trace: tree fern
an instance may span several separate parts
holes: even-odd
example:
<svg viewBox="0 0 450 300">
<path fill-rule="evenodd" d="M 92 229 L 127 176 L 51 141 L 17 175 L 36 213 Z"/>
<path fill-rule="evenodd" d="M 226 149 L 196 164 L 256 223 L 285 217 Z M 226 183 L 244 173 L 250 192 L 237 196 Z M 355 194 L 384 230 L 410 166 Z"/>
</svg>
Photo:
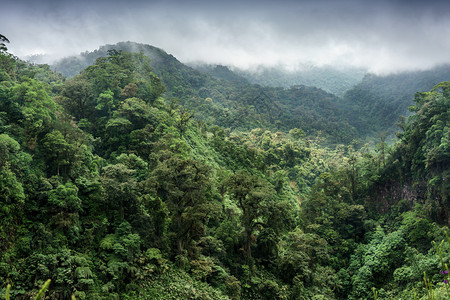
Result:
<svg viewBox="0 0 450 300">
<path fill-rule="evenodd" d="M 101 248 L 107 250 L 111 250 L 113 247 L 116 241 L 116 236 L 113 234 L 108 234 L 101 240 L 100 245 Z"/>
</svg>

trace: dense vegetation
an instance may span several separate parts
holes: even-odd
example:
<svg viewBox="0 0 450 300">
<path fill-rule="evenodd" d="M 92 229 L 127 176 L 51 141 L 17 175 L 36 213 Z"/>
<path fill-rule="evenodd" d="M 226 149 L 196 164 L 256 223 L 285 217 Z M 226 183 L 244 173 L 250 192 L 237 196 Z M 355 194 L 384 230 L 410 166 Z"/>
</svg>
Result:
<svg viewBox="0 0 450 300">
<path fill-rule="evenodd" d="M 373 74 L 367 74 L 362 81 L 344 93 L 339 105 L 343 106 L 351 125 L 357 128 L 361 135 L 376 135 L 380 132 L 385 132 L 392 133 L 396 129 L 398 122 L 403 123 L 405 120 L 399 120 L 399 116 L 409 116 L 408 107 L 414 104 L 413 99 L 416 92 L 430 91 L 437 84 L 444 81 L 448 81 L 450 77 L 450 66 L 446 65 L 441 65 L 430 70 L 420 71 L 412 71 L 382 76 L 378 76 Z"/>
<path fill-rule="evenodd" d="M 250 82 L 259 84 L 264 86 L 281 87 L 289 88 L 294 85 L 314 86 L 336 95 L 341 96 L 348 90 L 361 81 L 365 73 L 364 70 L 356 68 L 337 68 L 329 66 L 318 66 L 305 64 L 299 66 L 293 70 L 283 70 L 283 68 L 270 67 L 260 67 L 253 70 L 235 70 L 247 79 L 248 77 Z"/>
<path fill-rule="evenodd" d="M 11 283 L 9 294 L 17 299 L 30 299 L 48 279 L 52 280 L 46 295 L 50 299 L 127 299 L 371 299 L 376 294 L 377 299 L 410 299 L 440 295 L 448 298 L 446 285 L 450 247 L 444 231 L 449 224 L 450 84 L 444 81 L 430 91 L 416 94 L 413 115 L 403 124 L 396 144 L 389 147 L 383 139 L 375 145 L 365 145 L 360 148 L 336 143 L 349 140 L 354 134 L 347 120 L 339 117 L 338 98 L 319 89 L 299 86 L 288 89 L 262 87 L 231 79 L 218 79 L 191 69 L 178 69 L 173 59 L 161 63 L 166 71 L 157 74 L 145 52 L 135 53 L 110 48 L 77 75 L 67 79 L 44 65 L 30 65 L 3 51 L 0 58 L 0 298 Z M 327 149 L 318 133 L 321 129 L 327 133 Z M 233 120 L 239 120 L 239 126 L 232 126 Z"/>
<path fill-rule="evenodd" d="M 301 85 L 297 85 L 290 88 L 278 87 L 265 87 L 250 83 L 244 78 L 232 72 L 227 67 L 217 67 L 213 73 L 200 72 L 179 62 L 176 58 L 155 47 L 129 42 L 125 42 L 114 45 L 106 45 L 93 52 L 85 53 L 78 57 L 70 57 L 55 63 L 54 68 L 64 74 L 69 76 L 73 75 L 83 67 L 91 65 L 97 57 L 106 56 L 108 51 L 112 49 L 141 53 L 150 58 L 150 65 L 166 87 L 166 97 L 169 101 L 173 98 L 178 99 L 183 106 L 196 110 L 196 118 L 208 124 L 213 124 L 228 128 L 248 131 L 256 127 L 266 128 L 275 131 L 281 130 L 286 132 L 293 128 L 300 128 L 308 134 L 321 135 L 325 136 L 330 143 L 349 143 L 358 138 L 358 132 L 353 126 L 349 125 L 349 121 L 345 113 L 338 104 L 339 98 L 318 88 Z"/>
</svg>

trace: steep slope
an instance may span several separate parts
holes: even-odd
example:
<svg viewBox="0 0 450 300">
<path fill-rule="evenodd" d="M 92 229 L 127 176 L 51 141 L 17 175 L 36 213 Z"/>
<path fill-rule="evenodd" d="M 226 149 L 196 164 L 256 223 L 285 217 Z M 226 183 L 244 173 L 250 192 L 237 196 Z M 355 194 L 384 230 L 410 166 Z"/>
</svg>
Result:
<svg viewBox="0 0 450 300">
<path fill-rule="evenodd" d="M 155 74 L 159 77 L 166 88 L 166 97 L 179 99 L 186 108 L 195 111 L 196 118 L 211 124 L 215 124 L 233 129 L 250 129 L 261 127 L 273 130 L 281 130 L 286 132 L 293 128 L 298 127 L 304 130 L 307 134 L 316 135 L 320 132 L 332 143 L 350 142 L 356 135 L 355 130 L 350 126 L 339 106 L 337 97 L 322 90 L 314 87 L 298 86 L 287 89 L 283 88 L 265 87 L 249 83 L 242 77 L 232 72 L 227 68 L 218 66 L 212 69 L 204 68 L 207 73 L 201 72 L 183 64 L 173 57 L 162 50 L 151 46 L 129 42 L 125 42 L 114 45 L 106 45 L 91 53 L 84 53 L 79 57 L 66 58 L 53 66 L 56 70 L 68 75 L 73 75 L 75 70 L 92 63 L 96 58 L 107 55 L 109 51 L 114 49 L 118 51 L 138 52 L 150 58 L 150 64 Z"/>
<path fill-rule="evenodd" d="M 240 83 L 238 82 L 244 83 L 248 83 L 248 81 L 245 77 L 240 75 L 236 72 L 231 70 L 229 67 L 221 65 L 216 65 L 196 64 L 189 65 L 193 68 L 202 72 L 210 75 L 217 78 L 222 79 L 233 82 Z"/>
<path fill-rule="evenodd" d="M 289 88 L 290 86 L 299 85 L 314 86 L 336 95 L 341 96 L 348 90 L 358 83 L 363 78 L 365 71 L 361 69 L 353 68 L 345 68 L 339 69 L 329 66 L 317 66 L 307 65 L 301 67 L 297 70 L 287 70 L 281 67 L 260 67 L 255 70 L 235 70 L 236 73 L 248 79 L 250 82 L 266 86 L 279 87 L 284 87 Z"/>
<path fill-rule="evenodd" d="M 450 240 L 446 232 L 450 223 L 449 201 L 450 177 L 450 82 L 444 82 L 437 85 L 429 92 L 417 93 L 411 115 L 408 119 L 397 143 L 390 147 L 383 143 L 378 144 L 375 151 L 364 150 L 352 153 L 339 163 L 335 159 L 336 167 L 332 172 L 322 173 L 311 190 L 309 197 L 302 202 L 302 218 L 307 232 L 315 233 L 326 240 L 331 250 L 333 268 L 339 273 L 341 286 L 340 299 L 376 299 L 375 291 L 379 291 L 378 299 L 424 299 L 433 294 L 438 298 L 448 299 L 448 268 Z"/>
<path fill-rule="evenodd" d="M 378 198 L 373 201 L 375 205 L 389 207 L 402 200 L 407 201 L 411 207 L 417 202 L 424 203 L 427 212 L 434 221 L 450 226 L 450 215 L 448 194 L 450 187 L 450 82 L 442 82 L 428 92 L 417 93 L 414 100 L 414 105 L 409 108 L 414 114 L 409 117 L 402 133 L 398 134 L 400 139 L 398 144 L 386 163 L 377 187 Z M 409 189 L 409 195 L 403 191 Z"/>
<path fill-rule="evenodd" d="M 386 131 L 391 133 L 398 129 L 395 125 L 401 115 L 405 116 L 409 115 L 408 107 L 413 104 L 414 93 L 422 91 L 427 91 L 440 82 L 450 80 L 450 66 L 446 65 L 425 71 L 407 72 L 385 76 L 379 76 L 371 74 L 365 76 L 362 81 L 350 90 L 345 93 L 341 102 L 347 114 L 348 119 L 353 126 L 357 128 L 361 135 L 375 135 L 379 132 Z"/>
<path fill-rule="evenodd" d="M 441 299 L 447 298 L 446 288 L 450 243 L 442 243 L 433 250 L 431 241 L 445 238 L 444 230 L 432 220 L 449 225 L 450 140 L 450 82 L 439 84 L 432 91 L 416 94 L 415 105 L 398 143 L 391 148 L 379 143 L 376 151 L 340 146 L 333 150 L 318 147 L 316 141 L 304 137 L 301 129 L 284 133 L 258 128 L 248 131 L 230 130 L 196 121 L 189 110 L 164 97 L 162 84 L 143 54 L 115 50 L 82 71 L 79 75 L 65 81 L 47 67 L 29 65 L 0 52 L 0 234 L 0 294 L 19 299 L 33 298 L 44 281 L 50 278 L 52 282 L 46 296 L 54 299 L 141 299 L 372 299 L 374 286 L 380 299 L 423 299 L 432 292 Z M 215 81 L 230 88 L 230 99 L 240 99 L 252 116 L 268 123 L 281 122 L 298 115 L 307 120 L 305 130 L 335 113 L 337 98 L 319 89 L 298 86 L 288 89 L 242 85 L 234 90 L 223 81 Z M 265 104 L 279 108 L 279 115 L 270 115 Z M 288 109 L 298 106 L 300 111 L 291 113 Z M 342 123 L 330 124 L 340 131 Z"/>
<path fill-rule="evenodd" d="M 96 58 L 106 56 L 109 50 L 114 49 L 132 52 L 141 52 L 151 59 L 150 65 L 166 87 L 167 96 L 179 99 L 188 108 L 196 111 L 196 118 L 206 122 L 232 128 L 246 128 L 263 127 L 287 131 L 295 127 L 299 127 L 309 134 L 316 134 L 320 131 L 334 143 L 348 142 L 355 138 L 366 139 L 378 139 L 380 132 L 394 133 L 397 129 L 396 123 L 401 115 L 408 115 L 408 106 L 412 104 L 415 92 L 429 90 L 436 84 L 450 79 L 450 66 L 442 66 L 427 71 L 407 72 L 385 76 L 367 74 L 360 83 L 356 84 L 362 75 L 362 70 L 339 71 L 325 67 L 290 73 L 274 69 L 263 69 L 253 73 L 235 70 L 231 71 L 228 67 L 200 65 L 191 68 L 160 49 L 152 46 L 130 42 L 123 42 L 113 45 L 105 45 L 92 52 L 86 52 L 77 57 L 66 58 L 56 63 L 52 68 L 70 77 L 89 65 L 93 64 Z M 339 99 L 318 89 L 305 85 L 314 85 L 339 94 L 346 93 Z M 295 83 L 302 85 L 302 93 L 298 93 L 298 87 L 285 89 Z M 259 83 L 267 86 L 263 87 L 252 83 Z M 282 86 L 284 89 L 268 86 Z"/>
<path fill-rule="evenodd" d="M 57 71 L 68 77 L 72 77 L 76 75 L 82 70 L 89 66 L 94 64 L 96 59 L 100 57 L 106 57 L 109 51 L 114 49 L 120 51 L 126 51 L 132 53 L 141 53 L 150 58 L 153 70 L 160 78 L 164 83 L 169 91 L 174 91 L 179 84 L 186 88 L 199 87 L 202 82 L 206 80 L 206 76 L 183 64 L 174 57 L 163 50 L 159 48 L 148 45 L 131 42 L 122 42 L 112 45 L 106 45 L 102 46 L 98 49 L 91 52 L 85 52 L 77 56 L 65 58 L 53 64 L 52 68 Z"/>
<path fill-rule="evenodd" d="M 73 295 L 78 299 L 136 298 L 141 299 L 174 299 L 195 298 L 206 299 L 253 298 L 260 294 L 267 299 L 273 299 L 287 284 L 275 276 L 279 271 L 269 263 L 275 258 L 281 236 L 299 224 L 295 181 L 291 186 L 286 183 L 303 173 L 302 181 L 307 188 L 324 166 L 321 160 L 322 154 L 297 131 L 292 136 L 259 129 L 249 132 L 229 132 L 217 126 L 207 126 L 193 120 L 186 109 L 163 98 L 160 80 L 153 74 L 145 55 L 111 50 L 107 56 L 98 59 L 78 75 L 64 82 L 47 68 L 40 69 L 23 63 L 11 56 L 0 54 L 0 63 L 6 71 L 0 73 L 0 247 L 0 292 L 16 298 L 30 298 L 37 287 L 50 278 L 52 282 L 47 295 L 52 299 L 68 299 Z M 332 290 L 326 283 L 320 286 L 320 294 L 332 295 Z M 309 266 L 308 272 L 315 273 L 316 266 Z M 6 288 L 6 283 L 12 283 L 12 288 Z"/>
</svg>

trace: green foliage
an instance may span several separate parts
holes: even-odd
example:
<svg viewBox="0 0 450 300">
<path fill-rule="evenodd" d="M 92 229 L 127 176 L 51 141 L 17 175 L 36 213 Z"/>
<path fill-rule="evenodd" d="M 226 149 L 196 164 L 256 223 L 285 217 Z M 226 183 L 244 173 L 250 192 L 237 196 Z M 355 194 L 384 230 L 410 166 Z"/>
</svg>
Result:
<svg viewBox="0 0 450 300">
<path fill-rule="evenodd" d="M 43 286 L 39 291 L 35 298 L 35 300 L 41 300 L 43 295 L 48 289 L 50 285 L 51 281 L 50 279 L 46 281 Z"/>
<path fill-rule="evenodd" d="M 211 183 L 209 178 L 210 172 L 210 168 L 198 161 L 187 159 L 182 159 L 176 156 L 173 156 L 157 165 L 146 183 L 149 187 L 162 201 L 166 203 L 171 214 L 171 224 L 176 235 L 176 240 L 177 254 L 181 255 L 186 246 L 190 244 L 192 239 L 201 234 L 205 225 L 211 217 L 214 217 L 217 207 L 211 198 L 210 193 Z"/>
<path fill-rule="evenodd" d="M 42 297 L 48 289 L 50 285 L 51 281 L 50 279 L 46 281 L 43 286 L 39 291 L 35 298 L 33 299 L 37 300 L 41 300 L 42 298 Z M 5 295 L 5 299 L 8 300 L 10 299 L 10 292 L 11 286 L 12 285 L 8 284 Z"/>
<path fill-rule="evenodd" d="M 1 181 L 0 192 L 2 195 L 2 211 L 5 215 L 9 215 L 11 212 L 10 206 L 17 206 L 24 203 L 25 197 L 23 188 L 21 184 L 17 179 L 14 173 L 7 167 L 3 167 L 0 172 L 0 177 Z"/>
<path fill-rule="evenodd" d="M 142 298 L 161 299 L 212 299 L 230 299 L 225 294 L 218 290 L 213 288 L 206 283 L 193 279 L 190 275 L 185 272 L 173 269 L 168 272 L 156 277 L 146 284 L 143 290 L 136 294 Z"/>
<path fill-rule="evenodd" d="M 315 66 L 307 65 L 301 66 L 296 70 L 285 70 L 277 68 L 260 67 L 256 72 L 237 70 L 237 73 L 246 78 L 253 83 L 256 83 L 264 86 L 283 87 L 288 88 L 292 86 L 301 84 L 307 86 L 313 86 L 318 87 L 330 93 L 340 96 L 346 91 L 351 88 L 361 80 L 364 74 L 363 70 L 351 68 L 340 70 L 327 66 Z M 216 77 L 217 71 L 213 73 Z"/>
<path fill-rule="evenodd" d="M 180 114 L 181 118 L 177 121 L 183 134 L 183 119 L 188 118 L 192 115 L 188 109 L 195 109 L 195 117 L 200 120 L 225 127 L 250 130 L 256 127 L 265 127 L 274 130 L 289 130 L 296 127 L 301 128 L 308 134 L 324 133 L 332 143 L 349 142 L 356 137 L 356 129 L 349 125 L 350 121 L 339 106 L 337 97 L 318 88 L 296 85 L 290 88 L 264 87 L 250 83 L 242 77 L 222 69 L 222 73 L 227 73 L 227 76 L 218 76 L 200 72 L 183 64 L 160 49 L 146 45 L 128 42 L 104 46 L 94 52 L 82 54 L 79 58 L 69 58 L 58 62 L 54 68 L 69 76 L 77 75 L 71 69 L 70 64 L 81 67 L 77 71 L 83 70 L 81 77 L 85 78 L 89 77 L 96 88 L 97 95 L 109 88 L 114 94 L 115 99 L 126 97 L 138 97 L 152 105 L 165 91 L 161 82 L 166 86 L 166 95 L 180 99 L 188 114 Z M 126 68 L 134 67 L 132 72 Z M 137 93 L 134 85 L 138 87 Z M 121 74 L 120 78 L 115 74 Z"/>
<path fill-rule="evenodd" d="M 0 51 L 2 51 L 2 52 L 7 50 L 7 46 L 6 48 L 5 43 L 9 43 L 9 41 L 4 35 L 0 34 Z"/>
<path fill-rule="evenodd" d="M 352 279 L 353 291 L 352 295 L 356 298 L 363 297 L 368 297 L 372 286 L 384 284 L 391 280 L 391 270 L 395 269 L 403 263 L 404 240 L 402 231 L 398 231 L 385 235 L 381 228 L 377 228 L 373 238 L 367 246 L 359 250 L 358 256 L 353 257 L 350 263 L 350 268 L 355 271 Z"/>
<path fill-rule="evenodd" d="M 326 263 L 329 257 L 326 241 L 315 234 L 310 234 L 302 232 L 300 229 L 296 229 L 285 236 L 280 244 L 280 248 L 277 263 L 279 266 L 280 275 L 285 281 L 293 283 L 294 277 L 297 282 L 301 281 L 304 283 L 313 282 L 315 276 L 319 276 L 316 269 L 320 264 Z"/>
<path fill-rule="evenodd" d="M 78 78 L 73 78 L 65 82 L 61 92 L 61 96 L 57 99 L 66 110 L 68 112 L 78 120 L 85 119 L 90 119 L 94 115 L 95 111 L 94 112 L 95 103 L 93 95 L 93 85 L 88 81 L 80 77 L 76 77 Z"/>
<path fill-rule="evenodd" d="M 0 156 L 2 163 L 6 162 L 7 161 L 12 160 L 13 156 L 14 155 L 20 150 L 20 146 L 18 142 L 6 134 L 0 134 Z"/>
<path fill-rule="evenodd" d="M 119 224 L 126 218 L 124 217 L 131 218 L 131 211 L 136 208 L 136 204 L 138 200 L 139 194 L 137 190 L 137 182 L 134 176 L 135 170 L 128 168 L 125 164 L 118 163 L 118 164 L 105 166 L 102 170 L 101 182 L 104 189 L 103 202 L 106 207 L 107 216 Z"/>
<path fill-rule="evenodd" d="M 42 145 L 40 149 L 48 166 L 49 166 L 50 174 L 55 174 L 59 176 L 62 170 L 64 174 L 68 174 L 67 167 L 76 160 L 76 147 L 65 138 L 61 132 L 57 130 L 53 130 L 45 135 L 42 140 Z"/>
<path fill-rule="evenodd" d="M 24 129 L 29 139 L 29 143 L 34 142 L 36 138 L 47 131 L 56 118 L 56 105 L 52 100 L 48 94 L 42 83 L 33 79 L 29 79 L 15 86 L 12 90 L 13 95 L 13 100 L 21 105 L 22 105 L 21 114 L 21 120 L 24 124 Z"/>
<path fill-rule="evenodd" d="M 410 117 L 403 133 L 400 141 L 390 157 L 383 171 L 383 183 L 400 179 L 400 184 L 407 184 L 412 181 L 416 186 L 412 189 L 418 192 L 414 195 L 409 195 L 410 201 L 414 198 L 421 199 L 425 202 L 425 208 L 432 220 L 448 224 L 448 185 L 449 150 L 447 144 L 449 130 L 448 125 L 450 108 L 447 83 L 442 83 L 429 92 L 418 93 L 415 98 L 416 106 L 410 109 L 417 112 Z M 393 198 L 394 201 L 401 200 Z"/>
<path fill-rule="evenodd" d="M 115 107 L 114 100 L 114 93 L 109 89 L 107 89 L 107 90 L 100 94 L 97 100 L 97 105 L 95 108 L 100 111 L 106 111 L 107 115 L 111 115 L 112 111 Z"/>
<path fill-rule="evenodd" d="M 380 76 L 369 74 L 364 77 L 362 81 L 346 92 L 341 103 L 344 107 L 349 118 L 350 124 L 358 128 L 360 133 L 365 134 L 371 133 L 374 137 L 380 132 L 387 131 L 391 133 L 398 130 L 396 126 L 399 116 L 408 116 L 408 106 L 413 105 L 414 93 L 427 91 L 440 82 L 447 80 L 450 72 L 448 66 L 439 66 L 429 70 L 410 72 Z"/>
<path fill-rule="evenodd" d="M 160 50 L 142 45 L 135 45 L 142 53 L 127 52 L 133 44 L 123 42 L 117 50 L 109 46 L 85 55 L 89 64 L 80 74 L 66 81 L 44 66 L 32 66 L 4 53 L 0 54 L 0 270 L 1 292 L 17 298 L 33 298 L 47 279 L 52 278 L 52 285 L 45 293 L 51 299 L 109 299 L 114 298 L 135 299 L 370 299 L 375 292 L 377 299 L 401 298 L 408 299 L 444 294 L 448 275 L 442 274 L 450 258 L 448 241 L 432 246 L 432 241 L 445 239 L 441 224 L 448 225 L 449 83 L 441 83 L 429 92 L 417 94 L 412 116 L 404 124 L 397 143 L 389 147 L 386 134 L 379 134 L 380 143 L 363 145 L 358 151 L 351 141 L 358 133 L 352 126 L 365 118 L 365 110 L 359 120 L 345 115 L 339 99 L 319 89 L 297 86 L 286 89 L 252 85 L 229 71 L 219 67 L 213 77 L 186 67 Z"/>
<path fill-rule="evenodd" d="M 15 174 L 11 170 L 8 166 L 0 167 L 0 239 L 2 242 L 2 246 L 0 246 L 0 250 L 2 251 L 8 248 L 9 244 L 13 242 L 15 237 L 13 229 L 19 222 L 23 211 L 23 207 L 25 203 L 26 195 L 22 184 Z"/>
</svg>

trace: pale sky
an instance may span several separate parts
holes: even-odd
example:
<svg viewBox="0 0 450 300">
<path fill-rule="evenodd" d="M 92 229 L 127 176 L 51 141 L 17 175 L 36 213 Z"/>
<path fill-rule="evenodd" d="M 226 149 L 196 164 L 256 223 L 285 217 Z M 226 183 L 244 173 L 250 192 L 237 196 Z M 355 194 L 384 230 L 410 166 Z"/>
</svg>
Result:
<svg viewBox="0 0 450 300">
<path fill-rule="evenodd" d="M 12 42 L 7 45 L 10 52 L 20 57 L 32 54 L 47 54 L 55 58 L 91 51 L 102 45 L 125 41 L 131 41 L 148 44 L 161 48 L 183 62 L 202 62 L 248 68 L 260 65 L 273 66 L 280 65 L 292 68 L 302 63 L 324 64 L 367 68 L 371 72 L 384 73 L 416 69 L 424 69 L 443 63 L 450 63 L 450 1 L 378 0 L 365 1 L 349 0 L 341 1 L 337 0 L 293 1 L 284 0 L 242 1 L 233 0 L 223 1 L 181 0 L 139 1 L 135 0 L 119 1 L 78 0 L 74 1 L 56 0 L 3 0 L 0 5 L 0 32 Z"/>
</svg>

